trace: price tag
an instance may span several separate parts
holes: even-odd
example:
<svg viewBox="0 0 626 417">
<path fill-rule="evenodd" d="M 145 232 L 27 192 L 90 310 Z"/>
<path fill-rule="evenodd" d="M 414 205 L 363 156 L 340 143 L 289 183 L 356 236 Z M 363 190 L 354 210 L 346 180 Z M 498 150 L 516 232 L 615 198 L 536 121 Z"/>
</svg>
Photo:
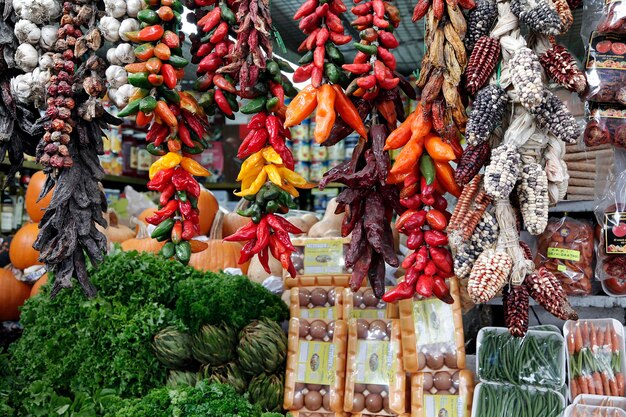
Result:
<svg viewBox="0 0 626 417">
<path fill-rule="evenodd" d="M 317 239 L 310 242 L 306 242 L 304 249 L 304 275 L 327 275 L 343 273 L 345 269 L 344 252 L 344 243 L 343 239 Z"/>
</svg>

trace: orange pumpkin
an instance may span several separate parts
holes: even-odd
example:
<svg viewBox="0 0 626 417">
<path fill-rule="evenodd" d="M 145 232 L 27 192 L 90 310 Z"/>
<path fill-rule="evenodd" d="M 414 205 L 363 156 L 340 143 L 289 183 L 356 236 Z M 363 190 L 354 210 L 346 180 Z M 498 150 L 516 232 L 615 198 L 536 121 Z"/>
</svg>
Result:
<svg viewBox="0 0 626 417">
<path fill-rule="evenodd" d="M 151 207 L 142 211 L 136 219 L 140 221 L 144 223 L 143 224 L 147 225 L 146 218 L 153 215 L 158 209 L 158 207 Z M 139 225 L 137 225 L 134 232 L 138 233 L 139 231 Z"/>
<path fill-rule="evenodd" d="M 244 199 L 241 199 L 233 211 L 225 215 L 222 233 L 223 237 L 227 237 L 233 234 L 241 227 L 249 223 L 250 219 L 247 217 L 241 216 L 236 211 L 245 209 L 248 205 L 248 201 Z"/>
<path fill-rule="evenodd" d="M 4 269 L 0 269 L 0 321 L 18 320 L 20 314 L 19 307 L 23 305 L 25 301 L 30 295 L 31 289 L 29 285 L 16 279 L 14 275 L 10 270 Z"/>
<path fill-rule="evenodd" d="M 33 285 L 30 292 L 30 297 L 32 297 L 39 293 L 41 291 L 41 287 L 48 282 L 48 275 L 47 273 L 43 275 L 33 284 Z"/>
<path fill-rule="evenodd" d="M 207 235 L 211 230 L 212 225 L 214 221 L 216 214 L 219 210 L 219 206 L 217 201 L 214 195 L 208 190 L 202 189 L 198 200 L 200 235 Z"/>
<path fill-rule="evenodd" d="M 139 228 L 139 232 L 137 233 L 136 237 L 129 239 L 121 243 L 121 247 L 123 251 L 133 251 L 154 253 L 158 253 L 163 246 L 164 246 L 165 242 L 160 242 L 155 239 L 151 238 L 144 223 L 137 221 L 136 223 Z"/>
<path fill-rule="evenodd" d="M 25 196 L 25 205 L 27 213 L 33 222 L 39 222 L 42 218 L 46 209 L 50 203 L 54 191 L 54 187 L 44 198 L 37 202 L 40 193 L 44 186 L 46 180 L 46 176 L 43 171 L 38 171 L 31 176 L 29 184 L 28 184 Z"/>
<path fill-rule="evenodd" d="M 136 236 L 136 232 L 127 226 L 119 224 L 119 220 L 117 214 L 113 210 L 109 210 L 104 216 L 109 226 L 105 229 L 98 225 L 95 226 L 107 237 L 108 242 L 121 243 Z"/>
<path fill-rule="evenodd" d="M 9 255 L 12 265 L 21 270 L 25 269 L 33 265 L 37 265 L 41 264 L 38 260 L 39 252 L 32 247 L 37 237 L 39 231 L 37 223 L 27 223 L 19 229 L 12 239 L 9 249 Z"/>
<path fill-rule="evenodd" d="M 218 211 L 212 226 L 210 236 L 210 240 L 206 242 L 208 246 L 205 250 L 191 255 L 189 264 L 199 270 L 216 272 L 228 268 L 240 268 L 244 274 L 248 272 L 249 261 L 242 265 L 238 264 L 242 247 L 241 243 L 233 242 L 226 242 L 222 240 L 222 229 L 224 214 L 220 211 Z"/>
</svg>

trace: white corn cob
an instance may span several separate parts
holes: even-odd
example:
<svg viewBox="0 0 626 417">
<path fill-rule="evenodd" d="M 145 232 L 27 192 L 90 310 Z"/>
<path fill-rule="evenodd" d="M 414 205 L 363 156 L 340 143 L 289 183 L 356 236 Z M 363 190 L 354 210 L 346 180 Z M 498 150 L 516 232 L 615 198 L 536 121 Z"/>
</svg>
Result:
<svg viewBox="0 0 626 417">
<path fill-rule="evenodd" d="M 483 251 L 493 247 L 498 237 L 498 224 L 494 215 L 487 211 L 485 211 L 480 221 L 474 230 L 472 235 L 468 243 L 463 245 L 454 258 L 454 267 L 455 273 L 459 278 L 464 279 L 468 277 L 476 260 Z"/>
<path fill-rule="evenodd" d="M 575 119 L 561 100 L 555 95 L 548 90 L 544 90 L 544 98 L 541 104 L 530 110 L 530 112 L 534 117 L 539 128 L 548 133 L 552 134 L 559 139 L 568 143 L 575 143 L 581 133 L 581 129 Z"/>
<path fill-rule="evenodd" d="M 548 222 L 548 208 L 549 204 L 548 187 L 548 181 L 546 173 L 539 163 L 531 163 L 523 165 L 520 174 L 520 181 L 517 190 L 519 200 L 521 208 L 521 212 L 527 231 L 533 235 L 540 235 L 545 229 Z"/>
<path fill-rule="evenodd" d="M 482 304 L 487 302 L 494 298 L 497 293 L 503 288 L 506 283 L 512 268 L 513 264 L 511 257 L 505 252 L 497 251 L 493 249 L 486 249 L 479 257 L 473 267 L 468 282 L 468 293 L 472 301 L 476 304 Z"/>
<path fill-rule="evenodd" d="M 485 173 L 484 184 L 485 192 L 495 200 L 502 198 L 508 198 L 516 183 L 519 173 L 521 160 L 518 151 L 513 145 L 502 145 L 493 149 L 490 163 L 486 168 Z"/>
<path fill-rule="evenodd" d="M 526 47 L 522 47 L 515 52 L 509 62 L 511 81 L 517 94 L 521 104 L 529 110 L 541 104 L 543 99 L 542 67 L 538 58 L 532 50 Z"/>
</svg>

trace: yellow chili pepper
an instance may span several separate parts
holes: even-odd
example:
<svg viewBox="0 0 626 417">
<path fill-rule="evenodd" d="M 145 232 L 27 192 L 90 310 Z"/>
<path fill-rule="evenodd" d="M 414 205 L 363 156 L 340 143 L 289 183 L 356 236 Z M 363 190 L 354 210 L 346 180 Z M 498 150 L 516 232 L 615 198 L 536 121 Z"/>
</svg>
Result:
<svg viewBox="0 0 626 417">
<path fill-rule="evenodd" d="M 265 183 L 267 179 L 267 174 L 265 170 L 262 170 L 260 174 L 256 178 L 249 187 L 245 188 L 244 190 L 243 186 L 241 192 L 235 192 L 234 194 L 240 197 L 243 197 L 249 195 L 253 195 L 259 192 L 261 188 Z"/>
<path fill-rule="evenodd" d="M 291 184 L 300 188 L 310 188 L 310 184 L 301 176 L 293 171 L 289 169 L 281 166 L 278 170 L 283 178 L 287 180 Z"/>
<path fill-rule="evenodd" d="M 255 175 L 251 175 L 246 177 L 241 180 L 241 189 L 244 190 L 248 189 L 253 183 L 258 176 L 261 172 L 259 172 L 259 174 Z"/>
<path fill-rule="evenodd" d="M 151 180 L 156 173 L 162 170 L 172 168 L 178 166 L 183 158 L 179 153 L 169 152 L 163 156 L 153 163 L 150 167 L 149 172 L 149 176 Z"/>
<path fill-rule="evenodd" d="M 273 147 L 269 146 L 267 147 L 266 147 L 261 151 L 264 159 L 269 163 L 273 164 L 282 165 L 283 161 L 279 154 L 275 151 Z"/>
<path fill-rule="evenodd" d="M 275 184 L 279 186 L 283 186 L 283 179 L 280 174 L 277 166 L 273 164 L 269 164 L 264 166 L 264 169 L 267 174 L 268 178 Z"/>
<path fill-rule="evenodd" d="M 191 174 L 195 176 L 207 176 L 211 175 L 209 171 L 203 167 L 196 161 L 191 158 L 183 157 L 180 163 L 183 168 L 184 169 Z"/>
<path fill-rule="evenodd" d="M 246 167 L 246 169 L 241 169 L 236 180 L 237 181 L 241 181 L 245 178 L 252 176 L 256 177 L 261 171 L 262 170 L 264 166 L 264 162 L 262 160 L 256 164 L 255 165 Z"/>
<path fill-rule="evenodd" d="M 298 197 L 299 196 L 299 192 L 297 190 L 293 185 L 289 184 L 284 184 L 280 186 L 283 190 L 288 192 L 288 193 L 294 197 Z"/>
<path fill-rule="evenodd" d="M 263 157 L 262 150 L 261 150 L 249 156 L 243 163 L 240 169 L 240 172 L 244 172 L 256 165 L 260 162 L 263 162 Z"/>
<path fill-rule="evenodd" d="M 204 116 L 204 111 L 195 98 L 189 92 L 179 91 L 179 95 L 181 100 L 180 103 L 180 107 L 192 113 L 200 116 Z"/>
</svg>

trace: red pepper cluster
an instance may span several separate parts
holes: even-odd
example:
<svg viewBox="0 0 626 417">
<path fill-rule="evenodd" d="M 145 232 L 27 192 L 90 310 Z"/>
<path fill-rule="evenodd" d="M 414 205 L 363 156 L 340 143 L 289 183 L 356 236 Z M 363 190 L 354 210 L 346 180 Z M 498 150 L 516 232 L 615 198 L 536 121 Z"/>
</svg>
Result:
<svg viewBox="0 0 626 417">
<path fill-rule="evenodd" d="M 299 27 L 304 34 L 308 35 L 298 48 L 298 53 L 308 52 L 299 63 L 304 64 L 298 68 L 294 74 L 294 82 L 303 82 L 311 79 L 311 83 L 316 89 L 320 86 L 324 77 L 324 73 L 327 72 L 327 78 L 331 79 L 335 77 L 334 70 L 327 67 L 325 72 L 325 64 L 327 52 L 331 57 L 331 61 L 344 60 L 336 45 L 345 45 L 352 40 L 351 36 L 345 34 L 345 29 L 339 16 L 347 10 L 342 0 L 321 1 L 317 0 L 307 0 L 300 7 L 294 15 L 294 20 L 300 20 Z M 338 68 L 335 76 L 339 76 Z"/>
<path fill-rule="evenodd" d="M 280 216 L 272 214 L 265 214 L 258 224 L 251 222 L 241 228 L 234 234 L 223 239 L 227 241 L 247 241 L 241 251 L 240 264 L 248 262 L 254 255 L 258 255 L 259 260 L 266 272 L 271 273 L 268 254 L 271 253 L 274 258 L 280 261 L 283 268 L 288 271 L 292 277 L 296 277 L 296 271 L 291 259 L 291 255 L 295 248 L 290 240 L 289 233 L 299 234 L 303 232 L 287 220 Z"/>
<path fill-rule="evenodd" d="M 390 50 L 398 47 L 399 43 L 392 31 L 400 25 L 400 18 L 398 9 L 388 1 L 378 0 L 372 0 L 353 7 L 351 12 L 358 17 L 351 23 L 360 33 L 361 41 L 354 44 L 358 51 L 352 64 L 343 65 L 343 69 L 358 76 L 347 89 L 347 93 L 369 100 L 373 100 L 378 96 L 380 89 L 391 90 L 398 86 L 400 79 L 393 73 L 396 69 L 397 65 L 395 57 Z"/>
<path fill-rule="evenodd" d="M 292 153 L 285 143 L 286 139 L 291 139 L 291 134 L 290 130 L 283 127 L 283 120 L 279 117 L 264 111 L 254 115 L 247 125 L 249 132 L 242 142 L 238 150 L 237 158 L 244 159 L 253 154 L 263 149 L 268 143 L 278 154 L 281 158 L 284 166 L 293 171 L 295 163 Z"/>
<path fill-rule="evenodd" d="M 446 247 L 448 240 L 446 229 L 451 215 L 447 210 L 447 200 L 435 188 L 435 183 L 428 185 L 425 177 L 420 177 L 414 174 L 405 180 L 404 188 L 401 193 L 400 203 L 408 209 L 396 220 L 396 227 L 399 232 L 408 236 L 407 247 L 414 251 L 403 260 L 402 266 L 406 271 L 404 279 L 395 288 L 384 295 L 383 300 L 389 302 L 410 298 L 416 293 L 426 298 L 434 296 L 447 303 L 454 303 L 444 279 L 454 276 L 453 265 L 453 258 L 450 252 Z"/>
</svg>

